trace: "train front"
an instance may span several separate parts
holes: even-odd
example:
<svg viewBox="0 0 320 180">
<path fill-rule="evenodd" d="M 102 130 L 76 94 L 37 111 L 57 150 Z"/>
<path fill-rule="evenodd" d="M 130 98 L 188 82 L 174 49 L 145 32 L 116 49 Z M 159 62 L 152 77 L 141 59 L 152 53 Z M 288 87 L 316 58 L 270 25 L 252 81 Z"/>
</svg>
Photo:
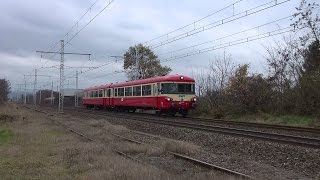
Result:
<svg viewBox="0 0 320 180">
<path fill-rule="evenodd" d="M 161 103 L 160 105 L 161 109 L 167 111 L 167 113 L 171 113 L 174 116 L 177 112 L 181 114 L 182 114 L 184 118 L 188 113 L 188 111 L 194 108 L 195 108 L 196 104 L 195 87 L 195 82 L 192 78 L 183 76 L 179 76 L 179 79 L 175 79 L 175 81 L 171 82 L 162 82 L 161 85 L 160 91 Z"/>
</svg>

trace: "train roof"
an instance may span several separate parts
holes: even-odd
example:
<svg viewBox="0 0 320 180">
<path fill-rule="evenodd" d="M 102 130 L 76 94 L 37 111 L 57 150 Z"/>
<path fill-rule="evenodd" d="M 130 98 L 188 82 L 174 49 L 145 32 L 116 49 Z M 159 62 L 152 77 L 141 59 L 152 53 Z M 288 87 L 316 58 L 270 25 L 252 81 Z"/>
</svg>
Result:
<svg viewBox="0 0 320 180">
<path fill-rule="evenodd" d="M 142 84 L 146 84 L 158 82 L 194 82 L 196 81 L 192 78 L 187 76 L 181 75 L 175 74 L 177 75 L 170 75 L 162 76 L 151 78 L 144 79 L 131 81 L 118 83 L 104 85 L 91 87 L 86 89 L 83 90 L 85 91 L 94 90 L 110 88 L 128 86 L 132 86 Z"/>
</svg>

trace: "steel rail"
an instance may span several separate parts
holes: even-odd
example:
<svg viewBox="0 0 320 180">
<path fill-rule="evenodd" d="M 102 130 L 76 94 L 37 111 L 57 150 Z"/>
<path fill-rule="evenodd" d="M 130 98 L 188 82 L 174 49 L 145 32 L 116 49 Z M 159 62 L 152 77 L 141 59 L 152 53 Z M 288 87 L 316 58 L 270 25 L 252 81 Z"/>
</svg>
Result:
<svg viewBox="0 0 320 180">
<path fill-rule="evenodd" d="M 175 157 L 186 160 L 198 165 L 212 169 L 213 169 L 226 173 L 240 177 L 248 179 L 256 179 L 253 177 L 248 175 L 235 171 L 222 167 L 206 162 L 181 154 L 169 151 L 167 152 Z M 132 138 L 125 137 L 117 134 L 112 134 L 112 135 L 124 140 L 138 144 L 148 145 L 153 147 L 159 149 L 158 147 L 132 139 Z"/>
<path fill-rule="evenodd" d="M 206 162 L 181 154 L 168 151 L 168 153 L 172 154 L 174 157 L 186 160 L 202 166 L 205 167 L 213 169 L 236 176 L 248 179 L 255 179 L 254 177 L 238 172 L 225 168 Z M 100 143 L 100 142 L 88 136 L 81 132 L 67 126 L 60 122 L 53 119 L 49 118 L 54 124 L 59 125 L 80 136 L 88 140 L 93 142 Z M 159 148 L 145 143 L 132 139 L 117 134 L 111 133 L 111 135 L 115 136 L 122 139 L 129 141 L 134 143 L 147 145 L 151 146 L 155 148 Z M 113 148 L 110 149 L 121 155 L 136 161 L 143 164 L 147 164 L 123 152 Z M 38 112 L 42 113 L 53 116 L 47 112 L 37 109 L 32 109 Z M 26 107 L 30 110 L 32 108 Z"/>
<path fill-rule="evenodd" d="M 48 119 L 53 122 L 55 124 L 63 127 L 71 132 L 72 132 L 90 141 L 97 143 L 101 143 L 105 145 L 103 142 L 100 142 L 88 136 L 81 132 L 67 126 L 62 123 L 57 121 L 50 118 Z M 112 151 L 127 158 L 135 161 L 142 164 L 152 166 L 152 165 L 146 163 L 140 160 L 136 159 L 136 158 L 125 153 L 116 149 L 108 147 L 112 150 Z M 49 116 L 53 116 L 52 114 L 48 114 L 50 113 L 38 109 L 34 109 L 26 106 L 22 106 L 28 109 L 35 110 L 37 112 L 39 112 L 45 114 Z"/>
<path fill-rule="evenodd" d="M 272 129 L 287 130 L 292 131 L 307 132 L 316 133 L 320 133 L 320 129 L 319 128 L 303 127 L 298 127 L 282 125 L 268 124 L 259 123 L 249 122 L 238 121 L 230 120 L 216 119 L 204 118 L 190 117 L 185 118 L 197 121 L 209 122 L 225 124 L 239 125 L 255 127 L 259 127 Z"/>
<path fill-rule="evenodd" d="M 190 116 L 181 120 L 193 120 L 196 122 L 208 122 L 224 124 L 237 125 L 241 125 L 251 127 L 261 128 L 274 129 L 290 131 L 296 131 L 300 133 L 316 133 L 320 134 L 320 128 L 304 127 L 299 127 L 283 125 L 267 124 L 251 122 L 247 122 L 231 120 L 218 119 L 206 118 L 190 117 Z M 143 113 L 137 113 L 136 111 L 135 116 L 144 116 L 149 115 L 147 116 L 152 116 L 154 115 Z M 76 108 L 78 109 L 73 108 L 69 108 L 69 109 L 78 110 L 92 111 L 97 112 L 94 110 L 88 110 L 84 108 Z M 170 119 L 172 118 L 170 117 L 169 117 Z"/>
<path fill-rule="evenodd" d="M 260 139 L 267 141 L 272 141 L 282 143 L 302 146 L 307 147 L 316 148 L 320 148 L 320 139 L 289 135 L 275 133 L 271 133 L 242 129 L 225 127 L 209 125 L 193 123 L 182 122 L 174 121 L 166 119 L 161 119 L 161 120 L 153 118 L 145 117 L 140 117 L 129 115 L 110 113 L 107 114 L 102 112 L 96 111 L 91 111 L 91 114 L 98 115 L 106 117 L 106 115 L 121 118 L 125 118 L 133 120 L 159 124 L 165 125 L 169 125 L 177 127 L 187 128 L 191 129 L 204 131 L 209 132 L 220 133 L 230 135 L 234 135 L 251 138 Z M 86 113 L 90 111 L 82 110 L 82 113 Z M 76 111 L 81 112 L 81 109 Z"/>
</svg>

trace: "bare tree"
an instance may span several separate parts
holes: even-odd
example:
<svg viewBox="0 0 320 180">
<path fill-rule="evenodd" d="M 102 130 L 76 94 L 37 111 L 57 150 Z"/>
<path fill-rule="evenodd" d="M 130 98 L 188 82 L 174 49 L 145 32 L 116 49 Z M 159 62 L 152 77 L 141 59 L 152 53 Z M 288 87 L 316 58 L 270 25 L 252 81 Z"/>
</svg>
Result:
<svg viewBox="0 0 320 180">
<path fill-rule="evenodd" d="M 1 104 L 7 101 L 8 99 L 8 95 L 10 92 L 10 82 L 8 80 L 4 79 L 0 79 L 0 104 Z"/>
</svg>

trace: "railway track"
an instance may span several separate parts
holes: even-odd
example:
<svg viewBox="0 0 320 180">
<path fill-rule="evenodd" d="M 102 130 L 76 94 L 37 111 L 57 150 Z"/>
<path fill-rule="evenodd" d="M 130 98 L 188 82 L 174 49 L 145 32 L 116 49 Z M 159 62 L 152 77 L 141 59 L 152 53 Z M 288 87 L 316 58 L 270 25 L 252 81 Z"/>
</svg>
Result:
<svg viewBox="0 0 320 180">
<path fill-rule="evenodd" d="M 196 159 L 195 158 L 184 155 L 178 153 L 170 152 L 169 150 L 169 154 L 173 155 L 176 158 L 182 159 L 188 161 L 189 161 L 200 166 L 216 170 L 233 176 L 238 177 L 245 179 L 255 179 L 255 178 L 245 174 L 238 172 L 222 167 Z M 60 126 L 77 135 L 90 141 L 98 143 L 102 143 L 100 141 L 88 136 L 84 133 L 74 129 L 58 121 L 49 118 L 49 120 L 53 122 L 55 124 Z M 120 155 L 138 162 L 142 164 L 149 165 L 149 164 L 139 160 L 136 158 L 126 153 L 113 148 L 110 149 Z M 110 135 L 112 135 L 123 140 L 124 140 L 138 144 L 147 144 L 136 140 L 113 133 Z M 31 107 L 23 106 L 25 107 L 47 115 L 49 116 L 53 116 L 54 115 L 48 113 L 48 112 L 37 109 L 29 108 Z M 159 148 L 154 146 L 153 146 L 155 148 Z"/>
<path fill-rule="evenodd" d="M 225 124 L 238 125 L 240 125 L 250 127 L 266 128 L 271 129 L 285 130 L 292 131 L 302 132 L 315 133 L 320 134 L 320 129 L 318 128 L 299 127 L 290 126 L 280 125 L 267 124 L 248 122 L 243 122 L 228 120 L 217 119 L 201 118 L 190 117 L 186 118 L 188 119 L 201 122 L 209 122 Z"/>
<path fill-rule="evenodd" d="M 288 144 L 295 145 L 312 148 L 320 148 L 320 139 L 316 138 L 291 135 L 276 133 L 264 132 L 252 130 L 238 128 L 226 127 L 221 126 L 204 124 L 192 122 L 188 122 L 182 118 L 178 121 L 174 120 L 170 118 L 165 119 L 163 118 L 160 119 L 155 117 L 147 116 L 136 116 L 132 114 L 126 114 L 114 113 L 99 111 L 86 110 L 82 109 L 76 110 L 81 113 L 89 113 L 87 112 L 93 113 L 96 115 L 105 116 L 103 117 L 109 116 L 127 119 L 144 122 L 159 124 L 185 128 L 209 132 L 226 134 L 228 135 L 245 137 L 249 138 L 260 139 L 265 141 L 269 141 Z M 273 127 L 272 125 L 268 127 Z"/>
<path fill-rule="evenodd" d="M 302 127 L 298 127 L 282 125 L 267 124 L 250 122 L 245 122 L 230 120 L 216 119 L 206 118 L 188 117 L 186 118 L 174 117 L 169 116 L 164 118 L 169 119 L 167 118 L 172 119 L 172 118 L 179 119 L 179 121 L 187 121 L 185 120 L 193 121 L 197 123 L 204 123 L 208 124 L 212 123 L 217 124 L 228 125 L 239 126 L 257 128 L 261 128 L 273 130 L 279 130 L 291 132 L 296 133 L 312 133 L 316 134 L 320 136 L 320 128 Z M 134 113 L 134 116 L 141 116 L 145 117 L 145 116 L 149 117 L 153 117 L 155 116 L 151 114 L 141 113 L 136 113 L 138 112 Z M 84 108 L 65 107 L 65 109 L 81 110 L 86 111 L 92 111 L 97 112 L 97 110 L 88 110 Z M 116 113 L 119 114 L 121 113 Z"/>
</svg>

